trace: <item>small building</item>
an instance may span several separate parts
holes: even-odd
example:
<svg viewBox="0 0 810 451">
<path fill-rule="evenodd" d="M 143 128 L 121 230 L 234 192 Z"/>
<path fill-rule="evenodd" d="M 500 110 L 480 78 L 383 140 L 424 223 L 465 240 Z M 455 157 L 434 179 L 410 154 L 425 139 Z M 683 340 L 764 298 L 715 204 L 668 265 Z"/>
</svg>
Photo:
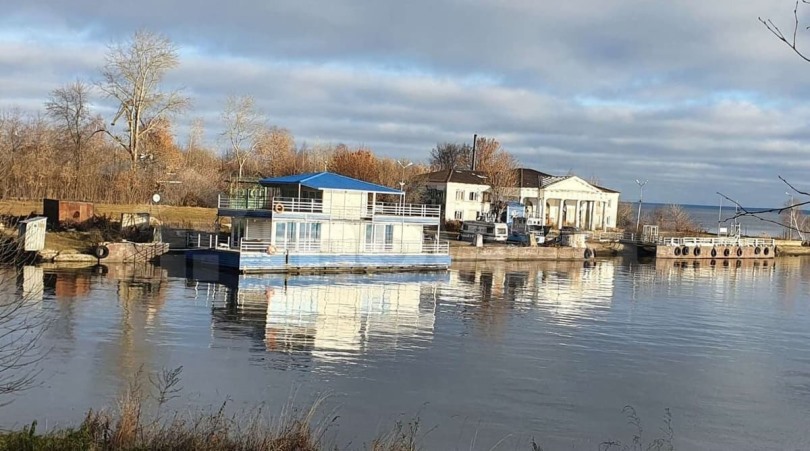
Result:
<svg viewBox="0 0 810 451">
<path fill-rule="evenodd" d="M 54 227 L 58 227 L 64 224 L 80 224 L 93 218 L 94 214 L 94 204 L 89 202 L 69 201 L 53 199 L 43 199 L 43 215 L 47 217 L 49 226 Z"/>
<path fill-rule="evenodd" d="M 252 189 L 244 190 L 236 195 L 219 195 L 218 216 L 230 218 L 231 231 L 226 243 L 208 241 L 213 249 L 205 252 L 191 251 L 190 256 L 206 260 L 213 256 L 219 265 L 249 272 L 318 271 L 385 268 L 409 269 L 447 268 L 450 262 L 448 242 L 439 241 L 440 207 L 436 205 L 405 204 L 403 191 L 327 172 L 319 172 L 263 179 Z"/>
</svg>

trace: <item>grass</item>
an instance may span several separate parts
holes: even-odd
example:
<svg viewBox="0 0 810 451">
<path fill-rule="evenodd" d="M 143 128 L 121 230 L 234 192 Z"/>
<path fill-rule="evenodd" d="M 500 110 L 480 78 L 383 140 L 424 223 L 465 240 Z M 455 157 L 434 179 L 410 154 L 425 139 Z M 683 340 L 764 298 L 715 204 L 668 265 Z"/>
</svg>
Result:
<svg viewBox="0 0 810 451">
<path fill-rule="evenodd" d="M 204 410 L 193 412 L 164 414 L 165 404 L 179 396 L 182 367 L 146 376 L 141 371 L 137 373 L 125 394 L 119 400 L 115 411 L 89 411 L 80 426 L 39 433 L 36 422 L 17 431 L 0 432 L 0 451 L 71 451 L 76 450 L 111 451 L 115 450 L 134 451 L 148 450 L 207 451 L 316 451 L 341 449 L 324 439 L 329 426 L 337 420 L 337 415 L 330 420 L 316 420 L 316 413 L 323 399 L 317 401 L 307 410 L 286 409 L 277 419 L 268 418 L 259 410 L 244 414 L 227 415 L 224 402 L 218 409 Z M 374 440 L 365 448 L 374 451 L 417 451 L 418 421 L 404 427 L 400 423 L 393 431 Z M 144 390 L 139 381 L 149 381 L 149 390 Z"/>
<path fill-rule="evenodd" d="M 215 222 L 217 210 L 213 208 L 187 207 L 141 204 L 143 205 L 127 204 L 112 204 L 94 203 L 94 213 L 98 216 L 107 216 L 116 221 L 120 219 L 122 213 L 150 213 L 164 224 L 169 226 L 184 227 L 204 226 L 209 227 Z M 2 200 L 0 204 L 0 213 L 21 216 L 31 213 L 42 214 L 43 210 L 42 201 L 34 201 Z"/>
</svg>

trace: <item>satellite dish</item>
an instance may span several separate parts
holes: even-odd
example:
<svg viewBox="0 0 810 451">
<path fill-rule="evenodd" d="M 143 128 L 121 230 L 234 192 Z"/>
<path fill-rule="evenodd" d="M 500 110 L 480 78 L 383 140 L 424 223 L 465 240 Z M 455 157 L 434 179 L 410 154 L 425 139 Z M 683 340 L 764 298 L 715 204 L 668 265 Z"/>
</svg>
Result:
<svg viewBox="0 0 810 451">
<path fill-rule="evenodd" d="M 154 193 L 152 197 L 152 201 L 155 203 L 159 203 L 161 199 L 161 197 L 158 193 Z"/>
</svg>

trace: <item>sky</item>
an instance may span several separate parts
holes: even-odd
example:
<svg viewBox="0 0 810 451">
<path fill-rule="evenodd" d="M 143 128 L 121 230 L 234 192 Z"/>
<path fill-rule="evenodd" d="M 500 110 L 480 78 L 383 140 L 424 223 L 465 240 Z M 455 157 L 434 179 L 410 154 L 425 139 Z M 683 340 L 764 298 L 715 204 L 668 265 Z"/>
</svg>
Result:
<svg viewBox="0 0 810 451">
<path fill-rule="evenodd" d="M 720 192 L 748 206 L 782 206 L 790 189 L 777 178 L 781 176 L 810 191 L 810 128 L 810 66 L 765 29 L 757 18 L 771 19 L 786 32 L 792 32 L 794 2 L 786 0 L 707 1 L 703 0 L 578 2 L 511 0 L 326 0 L 229 0 L 140 0 L 136 6 L 108 0 L 0 0 L 0 111 L 17 108 L 34 113 L 42 110 L 50 91 L 75 79 L 96 80 L 109 44 L 127 39 L 139 28 L 164 34 L 179 47 L 181 65 L 167 77 L 166 88 L 182 88 L 194 103 L 189 112 L 176 118 L 178 141 L 184 142 L 192 119 L 202 118 L 211 147 L 224 147 L 217 137 L 224 127 L 220 117 L 227 95 L 252 95 L 271 124 L 291 130 L 298 143 L 364 145 L 382 155 L 422 162 L 439 142 L 471 142 L 473 134 L 495 138 L 525 166 L 553 174 L 576 174 L 622 192 L 622 200 L 637 201 L 641 193 L 636 180 L 648 180 L 642 195 L 647 202 L 718 205 Z M 800 26 L 798 42 L 810 51 L 810 32 Z M 94 106 L 101 115 L 111 115 L 110 107 L 99 97 Z M 810 26 L 810 5 L 799 7 L 799 19 Z"/>
</svg>

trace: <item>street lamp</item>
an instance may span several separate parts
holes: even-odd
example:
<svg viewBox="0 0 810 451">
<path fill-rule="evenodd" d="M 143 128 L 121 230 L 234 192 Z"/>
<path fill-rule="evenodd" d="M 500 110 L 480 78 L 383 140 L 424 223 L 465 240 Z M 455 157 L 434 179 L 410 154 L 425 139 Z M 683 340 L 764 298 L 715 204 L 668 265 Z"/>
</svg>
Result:
<svg viewBox="0 0 810 451">
<path fill-rule="evenodd" d="M 405 196 L 404 187 L 405 184 L 404 179 L 405 174 L 405 169 L 413 165 L 413 163 L 408 161 L 406 165 L 403 161 L 397 160 L 398 165 L 401 167 L 401 179 L 399 183 L 400 185 L 400 189 L 402 192 L 402 200 L 401 202 L 404 206 L 404 200 Z"/>
<path fill-rule="evenodd" d="M 787 227 L 788 231 L 788 240 L 792 240 L 793 215 L 793 195 L 788 192 L 784 193 L 789 196 L 789 200 L 788 209 L 789 218 Z"/>
<path fill-rule="evenodd" d="M 640 224 L 640 218 L 643 199 L 643 187 L 647 184 L 648 180 L 644 180 L 643 182 L 636 178 L 635 182 L 639 185 L 640 189 L 640 193 L 638 209 L 637 220 L 637 233 L 639 232 Z"/>
</svg>

